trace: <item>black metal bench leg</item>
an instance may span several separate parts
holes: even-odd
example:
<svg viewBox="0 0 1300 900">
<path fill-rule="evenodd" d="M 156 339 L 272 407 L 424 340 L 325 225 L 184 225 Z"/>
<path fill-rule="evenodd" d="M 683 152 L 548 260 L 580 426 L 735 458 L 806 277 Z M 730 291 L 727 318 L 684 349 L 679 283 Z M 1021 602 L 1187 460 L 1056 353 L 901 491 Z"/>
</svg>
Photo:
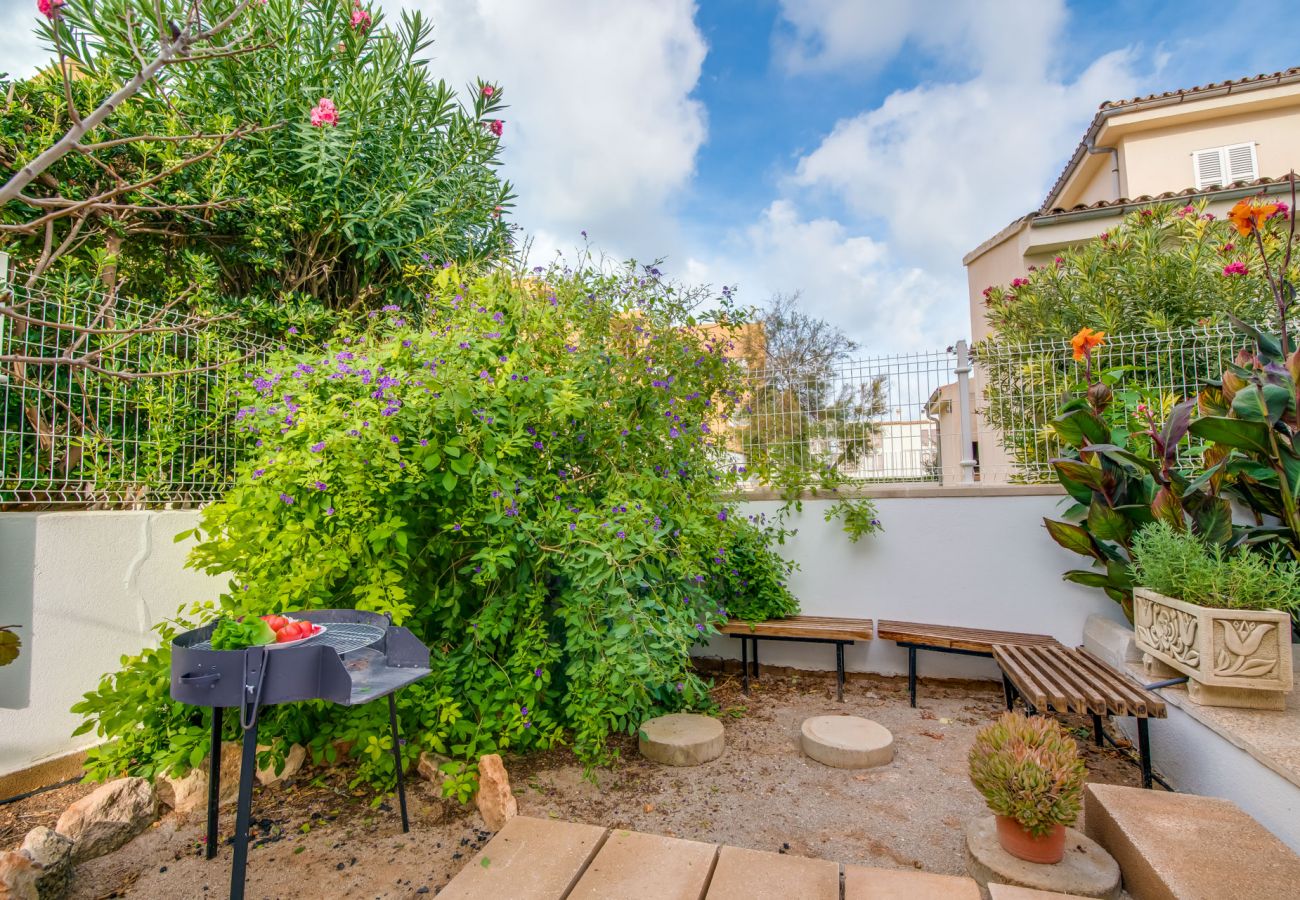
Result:
<svg viewBox="0 0 1300 900">
<path fill-rule="evenodd" d="M 748 695 L 750 686 L 749 682 L 748 639 L 745 637 L 741 637 L 742 653 L 742 685 L 743 693 Z"/>
<path fill-rule="evenodd" d="M 845 678 L 844 645 L 842 642 L 836 642 L 836 649 L 837 677 L 837 700 L 842 703 L 844 699 L 843 693 Z"/>
<path fill-rule="evenodd" d="M 210 764 L 207 805 L 206 858 L 213 859 L 217 853 L 220 788 L 220 769 L 222 744 L 221 735 L 224 709 L 220 707 L 212 707 L 212 714 L 210 749 Z"/>
<path fill-rule="evenodd" d="M 1008 676 L 1004 673 L 1002 678 L 1005 703 L 1007 711 L 1013 711 L 1016 693 L 1015 688 Z"/>
<path fill-rule="evenodd" d="M 244 731 L 234 841 L 234 850 L 231 875 L 230 900 L 244 900 L 245 886 L 251 807 L 252 784 L 256 767 L 257 725 L 256 720 Z"/>
<path fill-rule="evenodd" d="M 399 799 L 402 827 L 404 833 L 409 832 L 409 824 L 406 797 L 404 789 L 404 782 L 403 763 L 399 735 L 395 698 L 395 694 L 388 694 L 388 702 L 393 745 L 393 754 L 395 763 L 396 779 L 396 787 Z"/>
<path fill-rule="evenodd" d="M 760 675 L 758 646 L 759 642 L 757 637 L 751 638 L 752 644 L 752 654 L 753 676 L 755 680 L 759 679 Z"/>
<path fill-rule="evenodd" d="M 1137 723 L 1139 754 L 1143 788 L 1150 789 L 1152 785 L 1152 768 L 1149 743 L 1148 719 L 1144 717 L 1137 717 Z"/>
<path fill-rule="evenodd" d="M 1092 713 L 1092 720 L 1095 746 L 1103 748 L 1104 744 L 1102 719 L 1100 714 Z"/>
<path fill-rule="evenodd" d="M 913 646 L 908 646 L 908 685 L 910 704 L 912 708 L 916 708 L 916 682 L 917 648 Z"/>
</svg>

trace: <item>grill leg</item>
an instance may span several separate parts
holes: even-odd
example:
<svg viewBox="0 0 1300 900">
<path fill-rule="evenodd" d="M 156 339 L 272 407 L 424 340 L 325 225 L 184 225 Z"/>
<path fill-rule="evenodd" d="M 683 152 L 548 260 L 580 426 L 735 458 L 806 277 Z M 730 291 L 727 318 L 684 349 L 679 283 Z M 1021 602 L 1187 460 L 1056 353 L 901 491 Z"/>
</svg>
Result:
<svg viewBox="0 0 1300 900">
<path fill-rule="evenodd" d="M 759 664 L 758 639 L 759 638 L 755 637 L 751 639 L 752 641 L 752 645 L 753 655 L 752 653 L 753 675 L 754 679 L 758 680 L 760 676 Z"/>
<path fill-rule="evenodd" d="M 1137 724 L 1139 751 L 1143 788 L 1150 789 L 1152 785 L 1152 768 L 1149 743 L 1148 719 L 1144 717 L 1137 717 Z"/>
<path fill-rule="evenodd" d="M 743 693 L 749 695 L 749 683 L 748 638 L 741 636 L 742 650 L 742 675 Z"/>
<path fill-rule="evenodd" d="M 224 711 L 222 707 L 212 707 L 210 752 L 210 767 L 207 806 L 206 859 L 213 859 L 217 852 L 220 785 L 221 735 Z"/>
<path fill-rule="evenodd" d="M 913 646 L 908 646 L 908 685 L 911 708 L 916 708 L 916 679 L 917 649 Z"/>
<path fill-rule="evenodd" d="M 244 731 L 241 764 L 231 879 L 230 900 L 244 900 L 246 872 L 251 805 L 252 784 L 256 767 L 257 725 L 256 720 Z"/>
<path fill-rule="evenodd" d="M 1102 720 L 1099 714 L 1093 713 L 1092 720 L 1094 736 L 1094 742 L 1097 747 L 1103 747 L 1104 745 Z"/>
<path fill-rule="evenodd" d="M 404 788 L 404 779 L 402 757 L 398 731 L 398 723 L 396 711 L 395 694 L 389 694 L 388 701 L 390 721 L 393 743 L 393 751 L 396 773 L 396 784 L 401 814 L 402 828 L 404 833 L 409 832 L 409 824 L 406 799 Z"/>
<path fill-rule="evenodd" d="M 843 702 L 843 692 L 845 680 L 844 643 L 836 643 L 837 681 L 837 701 Z"/>
</svg>

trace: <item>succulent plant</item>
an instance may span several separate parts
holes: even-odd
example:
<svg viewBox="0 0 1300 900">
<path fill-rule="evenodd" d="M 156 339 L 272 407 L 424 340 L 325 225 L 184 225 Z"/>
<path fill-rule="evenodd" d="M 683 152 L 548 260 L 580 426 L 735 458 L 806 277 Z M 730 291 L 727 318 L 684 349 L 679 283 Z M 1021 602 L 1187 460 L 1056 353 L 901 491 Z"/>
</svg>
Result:
<svg viewBox="0 0 1300 900">
<path fill-rule="evenodd" d="M 1057 825 L 1069 826 L 1075 822 L 1080 812 L 1081 793 L 1086 770 L 1075 743 L 1055 719 L 1047 717 L 1027 717 L 1017 712 L 1008 712 L 978 732 L 969 755 L 971 781 L 984 797 L 992 812 L 1015 819 L 1032 837 L 1044 837 Z"/>
</svg>

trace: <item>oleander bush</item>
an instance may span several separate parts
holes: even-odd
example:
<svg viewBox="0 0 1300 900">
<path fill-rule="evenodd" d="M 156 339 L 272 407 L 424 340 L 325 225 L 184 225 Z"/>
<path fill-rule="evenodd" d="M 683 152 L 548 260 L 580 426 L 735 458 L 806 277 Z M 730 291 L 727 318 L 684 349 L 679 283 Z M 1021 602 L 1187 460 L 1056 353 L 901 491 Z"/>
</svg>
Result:
<svg viewBox="0 0 1300 900">
<path fill-rule="evenodd" d="M 317 351 L 281 353 L 248 381 L 238 418 L 250 444 L 241 475 L 223 500 L 203 510 L 191 565 L 231 579 L 215 608 L 189 610 L 186 620 L 342 606 L 389 614 L 432 647 L 434 673 L 398 697 L 407 761 L 425 750 L 447 755 L 460 775 L 447 784 L 460 797 L 472 790 L 472 764 L 482 753 L 570 744 L 588 764 L 611 760 L 610 734 L 632 732 L 655 711 L 709 706 L 707 687 L 688 664 L 690 647 L 712 635 L 727 611 L 752 619 L 797 611 L 785 582 L 790 569 L 771 549 L 786 533 L 779 524 L 750 522 L 727 500 L 743 476 L 727 453 L 744 370 L 726 356 L 744 314 L 723 297 L 712 312 L 695 311 L 710 298 L 669 285 L 652 270 L 472 274 L 426 263 L 409 276 L 433 313 L 421 321 L 390 305 Z M 185 770 L 207 751 L 199 715 L 168 700 L 166 646 L 127 660 L 76 708 L 108 743 L 91 751 L 89 770 L 95 776 Z M 262 717 L 263 742 L 282 748 L 296 739 L 327 759 L 344 740 L 361 760 L 360 776 L 385 785 L 393 772 L 383 703 L 347 710 L 315 702 L 269 708 Z"/>
</svg>

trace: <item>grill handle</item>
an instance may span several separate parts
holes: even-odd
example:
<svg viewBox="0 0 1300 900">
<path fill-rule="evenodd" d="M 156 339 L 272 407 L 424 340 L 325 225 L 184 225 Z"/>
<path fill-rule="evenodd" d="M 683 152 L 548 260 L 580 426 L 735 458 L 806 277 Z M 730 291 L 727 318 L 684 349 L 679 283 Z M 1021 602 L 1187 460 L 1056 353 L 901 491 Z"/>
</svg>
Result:
<svg viewBox="0 0 1300 900">
<path fill-rule="evenodd" d="M 201 687 L 205 686 L 212 687 L 220 680 L 221 676 L 220 671 L 203 674 L 184 674 L 180 676 L 180 682 L 185 685 L 190 686 Z"/>
</svg>

